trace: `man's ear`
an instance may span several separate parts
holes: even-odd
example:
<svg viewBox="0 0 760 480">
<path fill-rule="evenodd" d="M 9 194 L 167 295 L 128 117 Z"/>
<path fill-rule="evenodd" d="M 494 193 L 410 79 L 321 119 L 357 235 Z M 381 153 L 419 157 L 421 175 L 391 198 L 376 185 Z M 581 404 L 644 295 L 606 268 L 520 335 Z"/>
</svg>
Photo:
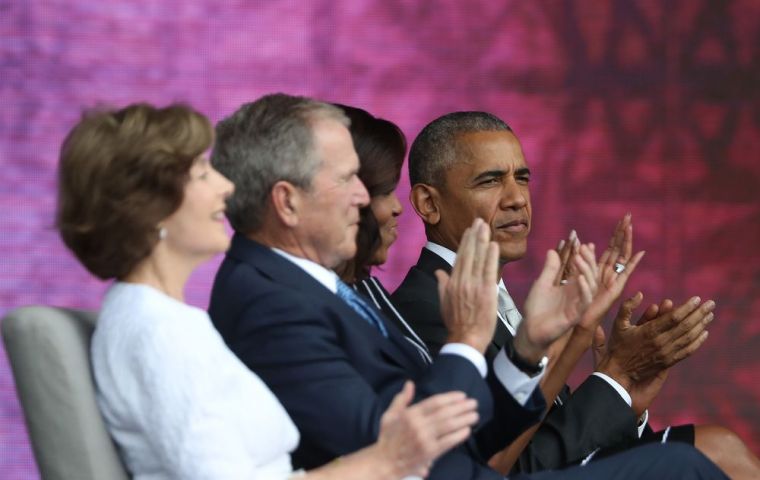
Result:
<svg viewBox="0 0 760 480">
<path fill-rule="evenodd" d="M 287 181 L 282 180 L 275 183 L 270 192 L 270 197 L 274 211 L 282 223 L 289 227 L 295 227 L 299 222 L 299 216 L 303 202 L 303 192 Z"/>
<path fill-rule="evenodd" d="M 410 194 L 410 202 L 418 215 L 427 225 L 436 225 L 440 220 L 440 195 L 438 191 L 435 187 L 425 184 L 418 183 L 412 186 Z"/>
</svg>

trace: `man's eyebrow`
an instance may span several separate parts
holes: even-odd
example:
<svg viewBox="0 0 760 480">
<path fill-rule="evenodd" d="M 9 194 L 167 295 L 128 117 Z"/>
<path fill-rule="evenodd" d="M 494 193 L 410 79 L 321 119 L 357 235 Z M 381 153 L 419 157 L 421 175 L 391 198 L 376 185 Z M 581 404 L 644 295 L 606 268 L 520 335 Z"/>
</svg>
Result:
<svg viewBox="0 0 760 480">
<path fill-rule="evenodd" d="M 471 182 L 476 183 L 488 179 L 499 178 L 505 176 L 508 172 L 505 170 L 489 170 L 481 173 L 474 178 Z M 529 167 L 522 167 L 515 170 L 514 176 L 530 176 L 531 174 Z"/>
<path fill-rule="evenodd" d="M 472 181 L 476 183 L 482 180 L 502 177 L 506 175 L 507 172 L 504 170 L 489 170 L 481 173 L 475 177 Z"/>
</svg>

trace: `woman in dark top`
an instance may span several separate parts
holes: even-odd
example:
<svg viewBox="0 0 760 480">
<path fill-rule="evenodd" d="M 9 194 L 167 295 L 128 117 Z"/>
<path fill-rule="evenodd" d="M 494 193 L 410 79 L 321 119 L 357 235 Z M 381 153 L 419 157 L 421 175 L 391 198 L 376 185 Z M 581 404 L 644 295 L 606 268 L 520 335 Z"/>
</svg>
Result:
<svg viewBox="0 0 760 480">
<path fill-rule="evenodd" d="M 357 235 L 357 253 L 352 262 L 348 262 L 338 273 L 344 281 L 353 285 L 355 289 L 366 296 L 398 327 L 415 347 L 426 362 L 431 363 L 430 354 L 426 346 L 391 303 L 389 294 L 376 277 L 371 276 L 371 268 L 386 262 L 389 248 L 397 238 L 397 218 L 402 212 L 402 206 L 395 192 L 400 177 L 407 146 L 405 136 L 398 126 L 387 120 L 375 117 L 366 111 L 358 108 L 337 104 L 351 120 L 350 131 L 360 162 L 359 177 L 370 194 L 370 205 L 360 210 L 360 223 Z"/>
</svg>

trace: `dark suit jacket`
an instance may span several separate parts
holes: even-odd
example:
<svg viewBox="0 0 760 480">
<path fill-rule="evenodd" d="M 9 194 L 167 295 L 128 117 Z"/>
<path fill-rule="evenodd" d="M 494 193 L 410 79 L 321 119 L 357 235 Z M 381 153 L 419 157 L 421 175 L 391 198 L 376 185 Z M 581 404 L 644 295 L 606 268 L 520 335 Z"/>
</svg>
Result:
<svg viewBox="0 0 760 480">
<path fill-rule="evenodd" d="M 610 385 L 596 376 L 590 376 L 571 396 L 567 386 L 538 430 L 530 444 L 523 453 L 516 469 L 525 472 L 557 468 L 580 461 L 597 448 L 617 450 L 630 445 L 638 439 L 635 416 L 632 410 Z M 441 318 L 435 271 L 439 269 L 450 272 L 452 267 L 435 253 L 423 248 L 417 264 L 411 268 L 404 280 L 392 296 L 394 304 L 407 321 L 427 344 L 432 353 L 438 352 L 448 334 Z M 489 363 L 512 334 L 498 321 L 493 341 L 486 353 Z"/>
<path fill-rule="evenodd" d="M 297 467 L 312 468 L 373 443 L 378 437 L 380 417 L 407 378 L 415 382 L 417 399 L 445 391 L 460 390 L 478 400 L 481 422 L 472 440 L 443 456 L 434 464 L 430 479 L 482 479 L 501 478 L 483 462 L 539 419 L 545 403 L 538 389 L 522 408 L 492 376 L 483 381 L 472 362 L 455 355 L 440 355 L 429 367 L 392 324 L 387 322 L 389 338 L 384 338 L 377 328 L 356 314 L 348 305 L 299 267 L 268 248 L 236 234 L 215 280 L 209 310 L 211 318 L 227 343 L 243 362 L 264 380 L 285 407 L 300 431 L 302 440 L 292 459 Z"/>
</svg>

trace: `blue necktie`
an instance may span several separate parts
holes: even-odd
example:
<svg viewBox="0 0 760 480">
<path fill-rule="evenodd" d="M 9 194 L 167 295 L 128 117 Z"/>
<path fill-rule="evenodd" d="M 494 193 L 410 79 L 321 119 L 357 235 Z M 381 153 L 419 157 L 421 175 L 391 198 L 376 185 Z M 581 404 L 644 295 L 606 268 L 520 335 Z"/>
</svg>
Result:
<svg viewBox="0 0 760 480">
<path fill-rule="evenodd" d="M 379 330 L 383 336 L 387 338 L 388 334 L 385 326 L 382 320 L 376 311 L 372 309 L 366 301 L 348 285 L 338 279 L 337 282 L 337 295 L 342 299 L 359 315 L 365 320 Z"/>
</svg>

